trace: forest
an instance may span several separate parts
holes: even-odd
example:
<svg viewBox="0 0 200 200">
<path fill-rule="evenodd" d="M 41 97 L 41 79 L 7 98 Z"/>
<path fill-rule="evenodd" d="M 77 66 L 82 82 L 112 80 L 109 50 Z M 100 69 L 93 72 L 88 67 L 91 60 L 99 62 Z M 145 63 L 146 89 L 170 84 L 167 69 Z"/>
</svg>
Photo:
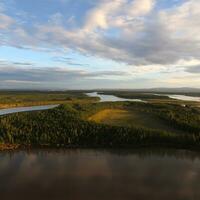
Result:
<svg viewBox="0 0 200 200">
<path fill-rule="evenodd" d="M 129 102 L 95 103 L 79 103 L 75 102 L 63 104 L 56 108 L 44 111 L 38 111 L 23 113 L 19 113 L 3 116 L 0 117 L 0 142 L 1 146 L 12 145 L 17 145 L 21 147 L 31 147 L 35 146 L 48 147 L 63 147 L 67 148 L 74 147 L 82 147 L 115 148 L 123 147 L 130 148 L 145 146 L 165 146 L 181 148 L 193 148 L 198 149 L 200 146 L 200 113 L 199 109 L 190 107 L 183 107 L 179 105 L 168 104 L 158 104 Z M 134 122 L 128 126 L 121 126 L 102 123 L 98 123 L 94 121 L 89 121 L 89 117 L 100 111 L 108 108 L 111 109 L 118 109 L 135 110 L 146 113 L 149 113 L 157 119 L 158 118 L 167 124 L 179 131 L 173 132 L 161 129 L 153 129 L 146 127 L 142 127 L 134 126 Z"/>
</svg>

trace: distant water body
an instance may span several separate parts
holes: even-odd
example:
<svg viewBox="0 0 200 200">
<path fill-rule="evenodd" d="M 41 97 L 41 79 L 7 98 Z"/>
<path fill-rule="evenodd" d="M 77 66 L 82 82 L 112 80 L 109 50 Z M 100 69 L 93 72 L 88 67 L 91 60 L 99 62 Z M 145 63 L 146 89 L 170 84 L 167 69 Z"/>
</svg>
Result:
<svg viewBox="0 0 200 200">
<path fill-rule="evenodd" d="M 129 99 L 117 97 L 113 95 L 109 95 L 99 94 L 96 92 L 92 92 L 90 93 L 86 93 L 88 96 L 93 97 L 98 97 L 100 98 L 100 102 L 111 102 L 122 101 L 126 101 L 143 102 L 147 102 L 140 99 Z M 167 96 L 172 99 L 182 100 L 185 101 L 189 101 L 200 102 L 200 97 L 196 97 L 184 95 L 178 95 L 162 94 L 154 94 L 152 95 L 161 96 Z"/>
<path fill-rule="evenodd" d="M 200 102 L 200 97 L 195 97 L 183 95 L 169 95 L 170 98 L 175 99 L 187 101 L 193 101 Z"/>
<path fill-rule="evenodd" d="M 0 116 L 3 115 L 11 114 L 13 113 L 26 112 L 35 111 L 46 110 L 51 109 L 59 106 L 57 105 L 46 105 L 44 106 L 39 106 L 23 107 L 12 108 L 6 109 L 0 109 Z"/>
<path fill-rule="evenodd" d="M 85 94 L 91 97 L 98 97 L 100 98 L 100 102 L 113 102 L 122 101 L 126 101 L 141 102 L 146 102 L 140 99 L 130 99 L 120 98 L 113 95 L 109 95 L 99 94 L 97 92 L 93 92 L 91 93 L 87 93 Z"/>
<path fill-rule="evenodd" d="M 163 94 L 156 94 L 154 95 L 163 96 L 167 96 L 172 99 L 174 99 L 186 101 L 191 101 L 200 102 L 200 97 L 196 97 L 184 95 L 177 95 Z"/>
</svg>

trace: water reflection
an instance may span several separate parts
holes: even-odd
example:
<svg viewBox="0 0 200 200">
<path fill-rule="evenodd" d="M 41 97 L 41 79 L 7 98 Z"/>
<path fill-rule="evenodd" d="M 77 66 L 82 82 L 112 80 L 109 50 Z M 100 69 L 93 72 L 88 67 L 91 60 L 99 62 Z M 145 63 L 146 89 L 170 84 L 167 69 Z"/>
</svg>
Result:
<svg viewBox="0 0 200 200">
<path fill-rule="evenodd" d="M 81 199 L 93 200 L 104 199 L 156 199 L 177 199 L 200 199 L 200 154 L 187 151 L 163 150 L 117 150 L 110 151 L 102 150 L 47 150 L 36 150 L 34 151 L 21 151 L 10 153 L 8 152 L 0 153 L 0 193 L 1 199 L 31 199 L 51 199 L 74 199 L 72 200 Z"/>
</svg>

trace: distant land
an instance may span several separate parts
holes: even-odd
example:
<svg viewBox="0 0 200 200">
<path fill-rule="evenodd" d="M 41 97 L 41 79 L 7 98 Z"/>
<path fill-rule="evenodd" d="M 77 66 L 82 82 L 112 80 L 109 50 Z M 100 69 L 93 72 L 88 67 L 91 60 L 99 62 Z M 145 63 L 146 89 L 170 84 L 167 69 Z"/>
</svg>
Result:
<svg viewBox="0 0 200 200">
<path fill-rule="evenodd" d="M 194 88 L 186 87 L 183 87 L 179 88 L 149 88 L 133 89 L 119 89 L 121 88 L 117 89 L 95 89 L 91 91 L 109 91 L 111 90 L 124 91 L 141 92 L 151 92 L 168 93 L 200 93 L 200 88 Z"/>
<path fill-rule="evenodd" d="M 68 89 L 64 90 L 59 89 L 55 90 L 47 89 L 39 89 L 41 90 L 33 89 L 0 89 L 0 93 L 2 91 L 17 91 L 30 92 L 28 91 L 35 92 L 43 92 L 47 91 L 56 92 L 63 91 L 61 92 L 68 91 L 123 91 L 140 92 L 147 92 L 153 93 L 151 92 L 162 93 L 200 93 L 200 88 L 181 87 L 179 88 L 166 88 L 162 87 L 160 88 L 145 88 L 137 89 L 115 88 L 111 89 L 113 88 L 106 89 L 104 88 L 84 89 Z"/>
</svg>

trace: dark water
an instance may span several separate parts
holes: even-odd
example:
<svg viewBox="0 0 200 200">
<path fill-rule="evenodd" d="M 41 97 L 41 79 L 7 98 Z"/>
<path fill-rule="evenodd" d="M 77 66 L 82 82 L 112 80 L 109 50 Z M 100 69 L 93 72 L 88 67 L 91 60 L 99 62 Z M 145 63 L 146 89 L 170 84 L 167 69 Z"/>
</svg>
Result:
<svg viewBox="0 0 200 200">
<path fill-rule="evenodd" d="M 117 151 L 95 150 L 34 150 L 29 152 L 23 151 L 13 152 L 15 153 L 3 152 L 0 153 L 0 199 L 4 200 L 16 199 L 25 200 L 49 200 L 53 199 L 60 200 L 108 200 L 114 199 L 117 200 L 141 200 L 145 199 L 152 200 L 189 200 L 200 200 L 200 154 L 186 151 L 162 150 L 136 150 L 128 151 L 123 150 Z"/>
</svg>

